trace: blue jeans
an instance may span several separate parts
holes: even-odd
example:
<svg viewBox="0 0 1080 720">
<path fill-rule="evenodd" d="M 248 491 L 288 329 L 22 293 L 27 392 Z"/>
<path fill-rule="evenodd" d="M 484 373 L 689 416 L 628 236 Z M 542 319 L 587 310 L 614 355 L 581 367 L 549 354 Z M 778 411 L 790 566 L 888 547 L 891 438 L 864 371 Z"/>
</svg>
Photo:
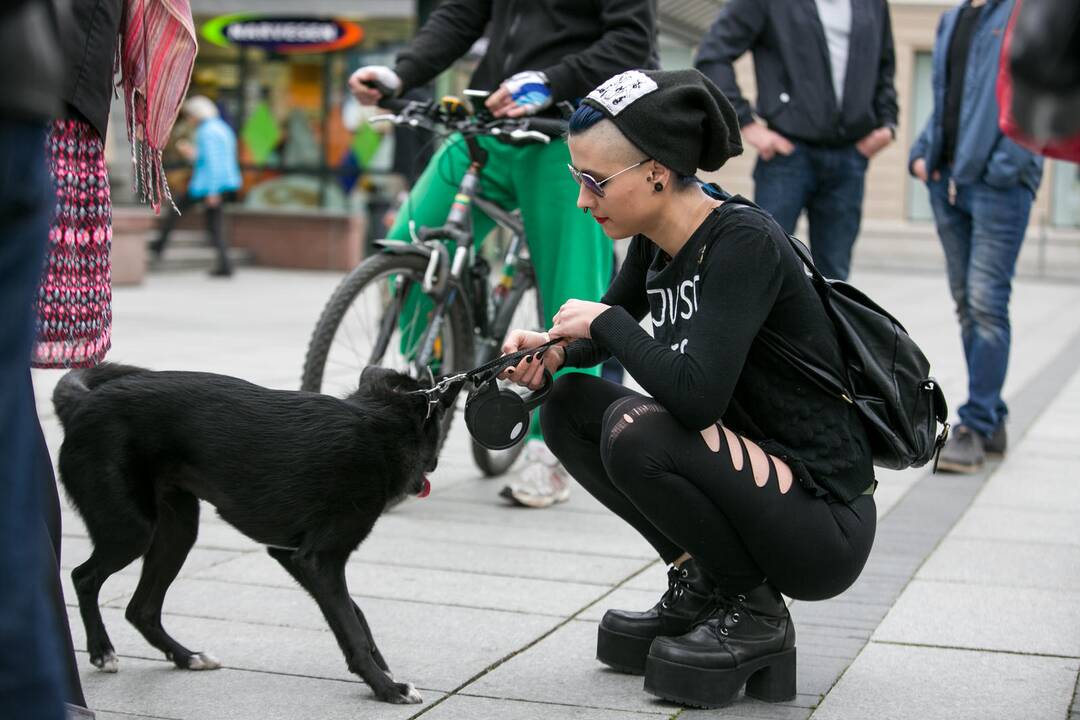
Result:
<svg viewBox="0 0 1080 720">
<path fill-rule="evenodd" d="M 755 202 L 774 217 L 788 234 L 793 234 L 799 216 L 805 207 L 808 214 L 811 254 L 818 269 L 825 277 L 846 280 L 849 274 L 852 249 L 860 228 L 865 177 L 868 161 L 853 145 L 839 148 L 817 147 L 794 141 L 795 151 L 789 156 L 777 155 L 770 161 L 758 160 L 753 173 L 755 183 Z"/>
<path fill-rule="evenodd" d="M 928 184 L 938 234 L 945 253 L 949 285 L 956 307 L 968 372 L 968 400 L 958 411 L 960 422 L 985 437 L 991 436 L 1007 415 L 1007 407 L 1000 394 L 1005 380 L 1011 341 L 1009 303 L 1017 258 L 1024 238 L 1034 194 L 1022 184 L 1000 189 L 982 182 L 957 187 L 954 202 L 950 202 L 948 187 L 949 173 L 942 172 L 941 178 Z"/>
<path fill-rule="evenodd" d="M 40 280 L 53 200 L 45 163 L 44 126 L 32 123 L 0 119 L 0 648 L 0 704 L 6 717 L 34 720 L 62 720 L 64 716 L 60 658 L 61 646 L 42 568 L 51 564 L 42 537 L 41 485 L 35 473 L 38 448 L 36 412 L 27 379 L 31 349 L 34 338 L 33 300 Z"/>
</svg>

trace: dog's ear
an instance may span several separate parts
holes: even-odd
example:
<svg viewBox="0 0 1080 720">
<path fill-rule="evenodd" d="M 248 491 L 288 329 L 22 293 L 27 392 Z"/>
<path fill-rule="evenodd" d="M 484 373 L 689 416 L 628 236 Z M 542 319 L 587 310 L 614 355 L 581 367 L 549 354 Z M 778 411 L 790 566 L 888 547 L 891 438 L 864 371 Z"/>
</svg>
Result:
<svg viewBox="0 0 1080 720">
<path fill-rule="evenodd" d="M 445 392 L 440 395 L 439 401 L 442 409 L 447 410 L 453 408 L 459 394 L 467 382 L 463 377 L 462 379 L 454 382 L 449 386 Z"/>
<path fill-rule="evenodd" d="M 387 369 L 374 365 L 367 365 L 362 371 L 360 378 L 360 384 L 362 385 L 371 384 L 380 378 L 384 378 L 389 371 Z"/>
</svg>

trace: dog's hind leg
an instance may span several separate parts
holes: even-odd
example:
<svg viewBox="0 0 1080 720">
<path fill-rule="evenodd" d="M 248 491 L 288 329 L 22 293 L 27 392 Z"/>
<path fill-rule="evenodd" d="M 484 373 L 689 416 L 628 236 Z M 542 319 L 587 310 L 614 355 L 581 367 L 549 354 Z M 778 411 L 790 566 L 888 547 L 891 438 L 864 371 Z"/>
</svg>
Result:
<svg viewBox="0 0 1080 720">
<path fill-rule="evenodd" d="M 94 546 L 91 557 L 72 571 L 72 577 L 87 638 L 87 648 L 92 664 L 105 672 L 117 672 L 118 660 L 104 625 L 98 604 L 100 589 L 107 578 L 124 567 L 143 554 L 149 542 L 151 532 L 149 523 L 135 521 L 129 524 L 126 520 L 122 525 L 110 528 L 107 534 L 90 531 Z"/>
<path fill-rule="evenodd" d="M 161 617 L 164 598 L 169 586 L 174 581 L 197 537 L 199 514 L 198 498 L 189 493 L 175 488 L 163 492 L 158 501 L 158 518 L 150 548 L 144 558 L 142 573 L 137 587 L 127 607 L 125 616 L 150 644 L 160 650 L 181 669 L 203 670 L 220 668 L 220 662 L 208 653 L 190 651 L 170 636 L 162 626 Z"/>
<path fill-rule="evenodd" d="M 308 591 L 320 607 L 345 656 L 349 669 L 361 677 L 372 689 L 378 699 L 395 704 L 419 703 L 423 700 L 411 683 L 396 683 L 375 659 L 376 650 L 369 637 L 366 621 L 349 596 L 345 579 L 344 566 L 349 553 L 313 551 L 302 546 L 299 550 L 293 551 L 277 548 L 268 548 L 269 553 Z"/>
</svg>

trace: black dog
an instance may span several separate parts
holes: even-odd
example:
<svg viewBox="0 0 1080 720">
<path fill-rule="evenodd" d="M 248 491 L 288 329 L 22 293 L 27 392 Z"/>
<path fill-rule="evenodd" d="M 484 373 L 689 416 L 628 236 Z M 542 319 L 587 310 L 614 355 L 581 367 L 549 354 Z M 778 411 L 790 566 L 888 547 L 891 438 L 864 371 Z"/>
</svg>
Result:
<svg viewBox="0 0 1080 720">
<path fill-rule="evenodd" d="M 383 702 L 421 703 L 413 684 L 394 682 L 363 615 L 348 594 L 344 571 L 347 558 L 366 537 L 388 503 L 409 494 L 427 494 L 426 473 L 435 469 L 439 447 L 439 425 L 461 385 L 430 405 L 420 382 L 397 372 L 371 367 L 364 369 L 357 392 L 343 400 L 313 393 L 270 390 L 231 377 L 193 372 L 158 372 L 107 363 L 92 369 L 71 371 L 59 383 L 52 398 L 66 435 L 59 456 L 60 479 L 85 523 L 94 546 L 91 557 L 72 572 L 93 665 L 115 673 L 118 663 L 97 604 L 102 582 L 140 556 L 145 558 L 140 580 L 125 615 L 152 645 L 182 669 L 215 669 L 221 664 L 207 653 L 192 652 L 169 636 L 161 624 L 162 601 L 196 539 L 200 498 L 212 503 L 225 520 L 262 545 L 314 597 L 345 655 L 349 669 L 360 676 Z"/>
</svg>

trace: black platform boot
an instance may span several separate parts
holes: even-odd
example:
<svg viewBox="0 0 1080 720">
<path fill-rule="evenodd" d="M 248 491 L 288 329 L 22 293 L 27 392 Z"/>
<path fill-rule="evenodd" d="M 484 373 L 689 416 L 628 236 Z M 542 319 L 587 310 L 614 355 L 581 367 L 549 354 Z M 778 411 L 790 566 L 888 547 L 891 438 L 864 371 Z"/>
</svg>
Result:
<svg viewBox="0 0 1080 720">
<path fill-rule="evenodd" d="M 605 613 L 598 630 L 597 659 L 618 671 L 643 675 L 650 646 L 654 638 L 663 635 L 677 636 L 685 633 L 707 612 L 712 594 L 712 584 L 701 571 L 693 559 L 688 559 L 678 568 L 672 566 L 668 572 L 668 589 L 654 607 L 644 612 L 611 609 Z"/>
<path fill-rule="evenodd" d="M 795 631 L 789 614 L 779 593 L 766 583 L 745 594 L 732 597 L 717 597 L 712 612 L 689 632 L 680 637 L 658 637 L 652 644 L 648 656 L 644 686 L 646 691 L 663 698 L 687 705 L 710 708 L 724 706 L 733 701 L 745 683 L 747 695 L 769 702 L 789 700 L 796 695 L 796 664 Z"/>
</svg>

